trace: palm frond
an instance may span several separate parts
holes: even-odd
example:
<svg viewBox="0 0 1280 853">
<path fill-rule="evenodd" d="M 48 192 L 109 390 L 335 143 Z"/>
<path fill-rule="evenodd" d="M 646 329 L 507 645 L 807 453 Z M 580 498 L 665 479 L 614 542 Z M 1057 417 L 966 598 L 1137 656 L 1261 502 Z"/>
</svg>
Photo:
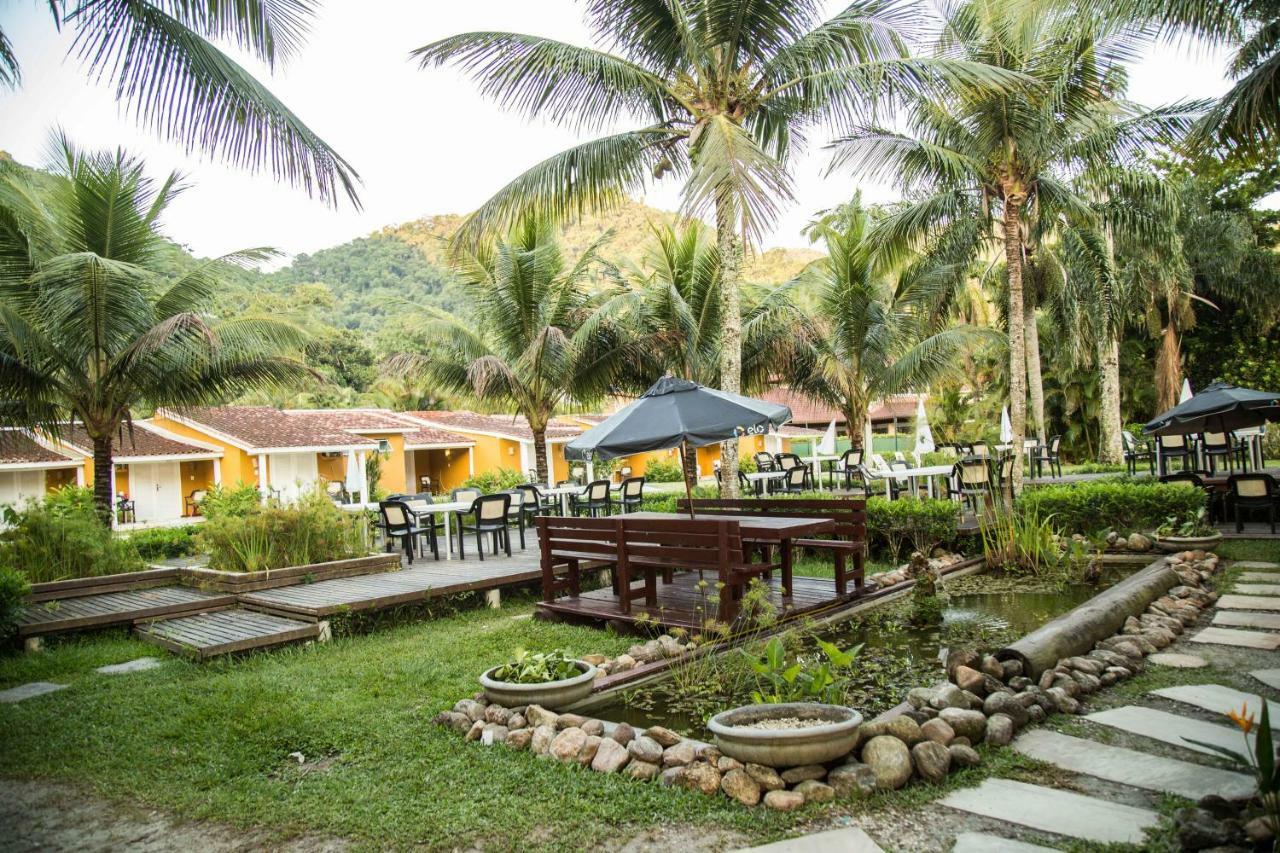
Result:
<svg viewBox="0 0 1280 853">
<path fill-rule="evenodd" d="M 717 203 L 730 199 L 736 218 L 732 226 L 748 240 L 758 242 L 776 216 L 780 204 L 793 198 L 791 179 L 782 164 L 761 149 L 744 129 L 721 115 L 711 117 L 696 128 L 690 139 L 690 174 L 683 193 L 682 211 L 688 216 L 708 216 L 717 210 Z"/>
</svg>

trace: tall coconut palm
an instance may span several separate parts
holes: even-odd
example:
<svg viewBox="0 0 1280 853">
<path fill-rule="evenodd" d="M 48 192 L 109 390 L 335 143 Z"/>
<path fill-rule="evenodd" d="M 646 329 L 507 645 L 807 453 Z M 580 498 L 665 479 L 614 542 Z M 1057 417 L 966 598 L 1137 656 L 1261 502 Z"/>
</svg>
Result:
<svg viewBox="0 0 1280 853">
<path fill-rule="evenodd" d="M 613 206 L 669 173 L 683 180 L 683 212 L 712 217 L 716 229 L 722 308 L 720 388 L 740 391 L 741 332 L 738 287 L 745 241 L 757 239 L 792 189 L 786 163 L 796 140 L 824 117 L 861 115 L 878 97 L 909 91 L 938 91 L 947 86 L 1013 82 L 1012 76 L 964 60 L 908 58 L 901 33 L 919 16 L 896 0 L 857 0 L 823 23 L 818 0 L 662 0 L 585 0 L 586 18 L 605 50 L 581 47 L 542 37 L 506 32 L 473 32 L 441 40 L 413 52 L 424 67 L 453 64 L 477 78 L 482 91 L 506 107 L 580 129 L 598 130 L 633 117 L 640 127 L 591 140 L 555 155 L 517 177 L 468 218 L 457 239 L 467 242 L 488 229 L 506 227 L 528 209 L 557 216 Z M 732 441 L 723 446 L 722 469 L 727 495 L 736 492 L 737 448 Z"/>
<path fill-rule="evenodd" d="M 473 324 L 439 311 L 427 315 L 424 338 L 430 342 L 423 353 L 399 353 L 387 362 L 387 374 L 414 378 L 443 393 L 474 399 L 484 406 L 513 408 L 527 419 L 533 437 L 538 480 L 548 482 L 545 431 L 557 407 L 569 402 L 590 405 L 609 392 L 628 361 L 635 357 L 601 303 L 608 301 L 587 289 L 588 278 L 598 260 L 597 250 L 608 234 L 571 263 L 562 255 L 553 224 L 533 214 L 519 221 L 503 239 L 478 247 L 458 257 L 458 270 L 469 297 Z"/>
<path fill-rule="evenodd" d="M 95 503 L 104 520 L 110 519 L 113 446 L 132 409 L 143 406 L 183 407 L 217 401 L 248 390 L 314 376 L 297 357 L 305 338 L 295 327 L 278 320 L 247 315 L 220 319 L 208 313 L 228 263 L 262 260 L 272 253 L 258 248 L 197 264 L 177 277 L 166 277 L 167 260 L 160 255 L 166 243 L 157 230 L 160 216 L 180 190 L 176 173 L 157 183 L 146 176 L 142 162 L 123 152 L 80 152 L 63 138 L 56 143 L 60 158 L 55 177 L 32 172 L 12 163 L 0 163 L 0 420 L 7 424 L 42 429 L 56 435 L 70 418 L 82 422 L 93 445 Z"/>
<path fill-rule="evenodd" d="M 314 9 L 314 0 L 157 0 L 48 0 L 55 27 L 65 27 L 75 35 L 70 54 L 82 64 L 91 80 L 108 80 L 115 88 L 115 95 L 138 120 L 164 138 L 219 156 L 229 163 L 256 171 L 264 169 L 331 202 L 341 190 L 357 205 L 356 184 L 359 179 L 353 168 L 247 71 L 214 45 L 214 41 L 229 41 L 272 68 L 293 56 L 302 44 Z M 23 78 L 14 47 L 0 29 L 0 86 L 17 87 Z"/>
<path fill-rule="evenodd" d="M 856 198 L 814 223 L 809 230 L 812 237 L 824 243 L 828 256 L 814 262 L 800 275 L 800 281 L 815 290 L 819 307 L 818 332 L 809 339 L 807 350 L 792 360 L 788 378 L 792 386 L 807 395 L 824 400 L 843 413 L 851 442 L 861 443 L 871 402 L 897 393 L 922 388 L 953 371 L 960 346 L 978 332 L 964 325 L 949 325 L 949 304 L 961 277 L 934 264 L 904 264 L 889 253 L 879 252 L 871 238 L 873 216 Z"/>
<path fill-rule="evenodd" d="M 712 233 L 702 223 L 692 222 L 682 226 L 653 225 L 653 237 L 640 261 L 623 266 L 623 288 L 613 299 L 613 306 L 627 326 L 637 358 L 628 365 L 627 377 L 636 388 L 645 388 L 665 373 L 713 387 L 720 383 L 722 330 L 719 252 Z M 791 302 L 792 284 L 775 287 L 744 286 L 741 310 L 742 344 L 742 386 L 750 394 L 767 387 L 806 335 L 810 326 L 807 316 Z M 685 474 L 691 485 L 696 484 L 696 458 L 685 453 Z"/>
<path fill-rule="evenodd" d="M 837 141 L 834 168 L 852 164 L 866 173 L 897 179 L 919 199 L 891 219 L 881 231 L 887 243 L 916 244 L 929 234 L 978 214 L 984 227 L 972 232 L 975 257 L 993 242 L 1002 248 L 1008 291 L 1009 396 L 1014 446 L 1020 446 L 1025 434 L 1027 397 L 1024 283 L 1028 228 L 1044 206 L 1085 209 L 1088 202 L 1072 192 L 1068 178 L 1088 167 L 1127 160 L 1132 154 L 1167 141 L 1189 127 L 1195 112 L 1183 106 L 1145 113 L 1117 96 L 1129 50 L 1128 31 L 1078 13 L 1064 13 L 1036 4 L 1015 4 L 994 0 L 968 0 L 950 9 L 936 52 L 1017 71 L 1038 81 L 1041 86 L 992 92 L 965 99 L 916 98 L 909 105 L 909 132 L 902 133 L 874 126 L 862 126 Z M 1015 455 L 1013 478 L 1017 489 L 1022 481 L 1021 456 Z"/>
</svg>

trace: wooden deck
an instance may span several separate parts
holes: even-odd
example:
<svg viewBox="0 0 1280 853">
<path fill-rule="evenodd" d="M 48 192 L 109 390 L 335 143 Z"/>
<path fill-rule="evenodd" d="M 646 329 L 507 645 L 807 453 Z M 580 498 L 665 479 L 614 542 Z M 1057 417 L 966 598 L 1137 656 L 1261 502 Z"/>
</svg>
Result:
<svg viewBox="0 0 1280 853">
<path fill-rule="evenodd" d="M 708 575 L 705 589 L 698 589 L 699 577 L 695 573 L 677 572 L 671 585 L 658 581 L 657 607 L 650 606 L 641 601 L 633 602 L 631 614 L 622 614 L 618 599 L 608 587 L 584 593 L 576 597 L 570 596 L 538 604 L 538 616 L 598 624 L 611 622 L 618 625 L 652 624 L 695 631 L 702 629 L 707 618 L 714 617 L 717 606 L 707 599 L 715 594 L 715 579 Z M 775 575 L 774 579 L 765 581 L 771 588 L 770 600 L 779 610 L 780 622 L 843 606 L 851 596 L 836 597 L 834 580 L 796 576 L 793 580 L 793 596 L 789 599 L 783 599 L 780 579 Z M 642 582 L 632 586 L 638 589 Z"/>
<path fill-rule="evenodd" d="M 18 625 L 18 636 L 30 637 L 80 629 L 127 625 L 141 620 L 185 615 L 233 606 L 237 596 L 174 585 L 52 600 L 31 603 L 25 608 Z"/>
<path fill-rule="evenodd" d="M 466 560 L 418 560 L 411 567 L 396 571 L 280 587 L 240 595 L 239 600 L 244 607 L 290 617 L 317 619 L 337 613 L 385 608 L 468 591 L 497 589 L 505 586 L 537 580 L 541 577 L 539 555 L 536 550 L 515 551 L 512 557 L 491 556 L 482 561 L 470 558 Z"/>
<path fill-rule="evenodd" d="M 202 660 L 219 655 L 286 643 L 319 638 L 322 628 L 319 623 L 301 621 L 245 610 L 222 610 L 183 617 L 158 621 L 136 626 L 135 633 L 143 640 L 179 654 Z"/>
</svg>

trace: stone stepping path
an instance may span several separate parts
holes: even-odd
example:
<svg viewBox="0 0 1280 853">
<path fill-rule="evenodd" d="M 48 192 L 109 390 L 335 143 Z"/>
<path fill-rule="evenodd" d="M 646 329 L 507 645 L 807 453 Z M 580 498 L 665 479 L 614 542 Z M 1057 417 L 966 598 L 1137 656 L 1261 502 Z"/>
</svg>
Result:
<svg viewBox="0 0 1280 853">
<path fill-rule="evenodd" d="M 1192 669 L 1205 667 L 1209 664 L 1204 658 L 1194 655 L 1178 653 L 1156 653 L 1147 658 L 1148 662 L 1158 665 L 1171 667 Z"/>
<path fill-rule="evenodd" d="M 1145 839 L 1144 830 L 1158 825 L 1159 817 L 1155 811 L 1115 803 L 1072 792 L 1004 779 L 989 778 L 976 787 L 955 791 L 939 801 L 943 805 L 963 811 L 1043 831 L 1101 843 L 1118 843 L 1141 844 Z"/>
<path fill-rule="evenodd" d="M 1186 749 L 1221 758 L 1219 754 L 1190 740 L 1205 742 L 1245 755 L 1244 738 L 1238 728 L 1185 717 L 1179 715 L 1141 706 L 1124 706 L 1086 715 L 1084 719 Z M 1251 745 L 1255 737 L 1251 736 L 1249 740 Z"/>
<path fill-rule="evenodd" d="M 1041 853 L 1045 851 L 1056 852 L 1051 848 L 981 832 L 964 832 L 957 836 L 955 844 L 952 849 L 952 853 Z"/>
<path fill-rule="evenodd" d="M 1280 613 L 1271 613 L 1256 611 L 1225 611 L 1219 610 L 1215 614 L 1211 624 L 1221 626 L 1254 628 L 1265 630 L 1280 630 Z"/>
<path fill-rule="evenodd" d="M 1153 690 L 1150 695 L 1158 696 L 1194 706 L 1211 712 L 1225 715 L 1229 711 L 1238 711 L 1245 703 L 1256 713 L 1260 712 L 1263 700 L 1261 696 L 1218 685 L 1183 685 Z M 1280 729 L 1280 719 L 1276 719 L 1271 726 L 1273 730 Z"/>
<path fill-rule="evenodd" d="M 108 665 L 96 668 L 95 672 L 106 675 L 116 675 L 149 670 L 162 666 L 160 659 L 152 657 L 144 657 L 118 664 Z"/>
<path fill-rule="evenodd" d="M 1238 581 L 1249 582 L 1256 582 L 1273 583 L 1280 579 L 1276 572 L 1258 571 L 1248 571 L 1241 573 L 1238 577 Z"/>
<path fill-rule="evenodd" d="M 68 685 L 48 682 L 31 682 L 0 691 L 0 703 L 14 703 L 45 694 L 65 689 Z"/>
<path fill-rule="evenodd" d="M 1246 775 L 1096 742 L 1042 729 L 1030 729 L 1013 741 L 1014 749 L 1030 757 L 1053 764 L 1059 768 L 1142 789 L 1172 793 L 1194 800 L 1208 794 L 1216 794 L 1227 799 L 1243 799 L 1251 797 L 1256 789 L 1253 779 Z"/>
<path fill-rule="evenodd" d="M 883 849 L 861 829 L 856 827 L 847 827 L 797 837 L 743 850 L 739 853 L 813 853 L 813 851 L 833 851 L 833 853 L 884 853 Z"/>
<path fill-rule="evenodd" d="M 1203 629 L 1195 635 L 1188 638 L 1190 642 L 1221 645 L 1268 650 L 1275 650 L 1280 647 L 1280 634 L 1273 634 L 1227 628 L 1215 627 L 1211 626 Z M 1280 597 L 1275 600 L 1280 601 Z"/>
<path fill-rule="evenodd" d="M 1232 564 L 1234 568 L 1250 570 L 1269 571 L 1275 572 L 1280 571 L 1280 563 L 1261 561 L 1237 561 Z"/>
<path fill-rule="evenodd" d="M 1267 596 L 1275 596 L 1280 595 L 1280 584 L 1272 583 L 1239 583 L 1233 588 L 1233 592 L 1240 594 Z M 1272 577 L 1270 580 L 1276 580 Z"/>
<path fill-rule="evenodd" d="M 1280 610 L 1280 597 L 1270 596 L 1252 596 L 1237 594 L 1226 594 L 1221 596 L 1217 604 L 1220 609 L 1229 610 Z"/>
<path fill-rule="evenodd" d="M 1280 690 L 1280 669 L 1253 670 L 1250 674 L 1253 678 L 1274 689 Z"/>
</svg>

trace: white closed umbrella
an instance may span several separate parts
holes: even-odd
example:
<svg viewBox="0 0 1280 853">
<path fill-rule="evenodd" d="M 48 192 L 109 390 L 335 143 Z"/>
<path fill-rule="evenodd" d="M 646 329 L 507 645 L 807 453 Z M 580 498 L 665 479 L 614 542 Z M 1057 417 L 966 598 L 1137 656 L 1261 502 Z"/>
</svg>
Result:
<svg viewBox="0 0 1280 853">
<path fill-rule="evenodd" d="M 363 479 L 359 463 L 357 460 L 355 451 L 349 450 L 347 453 L 347 460 L 344 485 L 348 493 L 354 500 L 354 495 L 362 490 L 362 483 Z M 362 501 L 365 496 L 361 495 Z"/>
<path fill-rule="evenodd" d="M 1000 441 L 1003 443 L 1011 442 L 1013 438 L 1013 432 L 1008 407 L 1002 408 L 1000 432 Z"/>
<path fill-rule="evenodd" d="M 815 450 L 816 454 L 827 455 L 833 455 L 836 451 L 837 434 L 836 425 L 836 421 L 833 419 L 817 444 Z"/>
<path fill-rule="evenodd" d="M 1188 379 L 1184 378 L 1182 385 L 1179 401 L 1179 403 L 1184 403 L 1194 396 Z"/>
<path fill-rule="evenodd" d="M 929 423 L 928 424 L 923 396 L 918 401 L 916 416 L 916 422 L 914 454 L 918 460 L 921 455 L 936 450 Z"/>
</svg>

